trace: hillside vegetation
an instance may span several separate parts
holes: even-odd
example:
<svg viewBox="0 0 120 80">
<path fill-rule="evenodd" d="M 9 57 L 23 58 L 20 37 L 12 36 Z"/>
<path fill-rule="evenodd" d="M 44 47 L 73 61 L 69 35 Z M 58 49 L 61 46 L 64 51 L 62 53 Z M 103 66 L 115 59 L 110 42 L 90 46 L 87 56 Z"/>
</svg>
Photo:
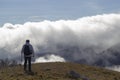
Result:
<svg viewBox="0 0 120 80">
<path fill-rule="evenodd" d="M 31 74 L 28 74 L 23 71 L 23 66 L 17 65 L 19 66 L 9 67 L 5 67 L 0 69 L 0 80 L 120 80 L 120 73 L 118 72 L 113 71 L 102 68 L 90 66 L 81 64 L 71 63 L 55 62 L 53 63 L 42 63 L 32 64 L 32 71 L 35 73 Z M 77 73 L 81 76 L 85 78 L 81 78 L 81 77 L 76 79 L 76 78 L 71 77 L 70 72 L 71 71 L 73 71 Z"/>
</svg>

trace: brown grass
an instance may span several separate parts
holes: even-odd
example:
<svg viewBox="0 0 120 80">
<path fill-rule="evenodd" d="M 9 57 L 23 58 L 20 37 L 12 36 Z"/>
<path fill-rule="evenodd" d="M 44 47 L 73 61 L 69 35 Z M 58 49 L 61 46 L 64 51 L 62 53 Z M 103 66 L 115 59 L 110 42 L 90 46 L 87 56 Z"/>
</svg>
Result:
<svg viewBox="0 0 120 80">
<path fill-rule="evenodd" d="M 31 75 L 24 73 L 23 68 L 23 66 L 18 66 L 12 67 L 2 68 L 0 71 L 0 80 L 74 80 L 76 79 L 71 79 L 67 74 L 72 70 L 78 73 L 83 76 L 87 77 L 90 80 L 120 80 L 120 73 L 118 72 L 113 71 L 102 68 L 101 68 L 85 65 L 73 63 L 65 63 L 57 62 L 55 63 L 46 63 L 32 64 L 32 69 L 34 73 L 34 75 Z M 83 79 L 78 79 L 81 80 Z"/>
</svg>

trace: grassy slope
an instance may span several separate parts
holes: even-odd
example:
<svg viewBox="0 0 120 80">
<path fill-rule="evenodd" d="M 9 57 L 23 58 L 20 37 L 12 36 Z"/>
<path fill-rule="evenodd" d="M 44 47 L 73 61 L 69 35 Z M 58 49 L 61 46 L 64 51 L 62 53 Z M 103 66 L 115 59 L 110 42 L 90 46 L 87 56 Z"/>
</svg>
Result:
<svg viewBox="0 0 120 80">
<path fill-rule="evenodd" d="M 23 68 L 24 67 L 20 66 L 9 68 L 5 68 L 0 70 L 0 80 L 73 80 L 75 79 L 70 79 L 68 75 L 66 74 L 70 72 L 69 71 L 73 70 L 80 74 L 81 75 L 86 77 L 90 79 L 91 80 L 120 80 L 120 73 L 118 72 L 108 70 L 101 68 L 95 67 L 84 65 L 72 63 L 60 63 L 56 62 L 58 63 L 46 63 L 34 64 L 32 65 L 32 69 L 35 74 L 36 75 L 29 75 L 24 73 Z M 78 79 L 81 80 L 83 79 Z"/>
</svg>

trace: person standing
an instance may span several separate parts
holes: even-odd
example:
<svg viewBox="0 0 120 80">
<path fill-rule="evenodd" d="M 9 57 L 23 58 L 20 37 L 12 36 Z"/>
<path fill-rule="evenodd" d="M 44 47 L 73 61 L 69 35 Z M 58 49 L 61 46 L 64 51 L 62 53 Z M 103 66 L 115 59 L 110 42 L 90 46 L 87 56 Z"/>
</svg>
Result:
<svg viewBox="0 0 120 80">
<path fill-rule="evenodd" d="M 26 42 L 23 46 L 21 51 L 21 55 L 24 54 L 24 71 L 26 72 L 27 71 L 31 72 L 31 57 L 34 57 L 34 51 L 33 47 L 30 43 L 30 40 L 26 40 Z"/>
</svg>

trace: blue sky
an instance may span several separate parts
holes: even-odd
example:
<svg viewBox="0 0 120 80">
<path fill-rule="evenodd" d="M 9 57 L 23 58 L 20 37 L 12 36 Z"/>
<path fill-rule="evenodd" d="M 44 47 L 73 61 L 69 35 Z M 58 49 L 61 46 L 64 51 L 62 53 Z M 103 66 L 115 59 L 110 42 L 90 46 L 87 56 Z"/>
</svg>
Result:
<svg viewBox="0 0 120 80">
<path fill-rule="evenodd" d="M 120 0 L 0 0 L 0 25 L 4 25 L 2 24 L 9 22 L 14 24 L 15 23 L 23 23 L 29 21 L 36 21 L 49 20 L 69 19 L 76 19 L 87 16 L 91 16 L 100 14 L 119 13 L 120 11 L 120 4 L 119 6 Z"/>
</svg>

